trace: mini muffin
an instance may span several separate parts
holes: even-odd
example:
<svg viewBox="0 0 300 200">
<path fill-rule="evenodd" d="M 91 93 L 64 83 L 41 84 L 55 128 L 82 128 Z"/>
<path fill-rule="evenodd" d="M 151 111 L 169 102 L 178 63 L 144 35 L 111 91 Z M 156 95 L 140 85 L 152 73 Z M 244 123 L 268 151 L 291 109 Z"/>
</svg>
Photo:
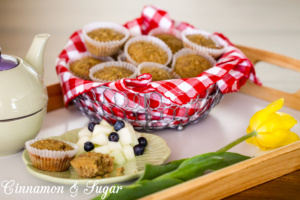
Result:
<svg viewBox="0 0 300 200">
<path fill-rule="evenodd" d="M 174 56 L 172 64 L 172 69 L 182 78 L 188 78 L 195 77 L 199 75 L 204 71 L 214 66 L 216 62 L 211 56 L 202 52 L 197 52 L 191 49 L 185 48 L 176 53 Z"/>
<path fill-rule="evenodd" d="M 215 58 L 217 58 L 223 54 L 226 50 L 226 43 L 216 36 L 204 31 L 193 29 L 188 29 L 182 33 L 182 37 L 184 46 L 200 52 L 204 52 L 209 54 Z"/>
<path fill-rule="evenodd" d="M 101 42 L 118 41 L 122 40 L 125 36 L 125 35 L 119 32 L 109 28 L 100 28 L 93 30 L 87 33 L 88 36 L 94 40 Z"/>
<path fill-rule="evenodd" d="M 74 158 L 76 153 L 78 149 L 77 145 L 72 143 L 53 139 L 35 139 L 26 142 L 25 145 L 27 149 L 33 166 L 41 170 L 48 171 L 56 172 L 63 171 L 67 170 L 70 166 L 70 161 Z"/>
<path fill-rule="evenodd" d="M 107 62 L 99 64 L 90 69 L 90 75 L 89 73 L 90 78 L 94 81 L 105 83 L 106 82 L 116 81 L 121 79 L 124 78 L 135 78 L 137 73 L 136 70 L 137 70 L 135 66 L 131 64 L 126 62 L 112 61 L 111 62 Z"/>
<path fill-rule="evenodd" d="M 130 62 L 136 65 L 137 65 L 143 62 L 153 62 L 166 65 L 171 61 L 172 53 L 169 47 L 161 40 L 155 37 L 151 36 L 137 36 L 132 38 L 126 42 L 124 51 L 125 53 L 126 59 Z"/>
<path fill-rule="evenodd" d="M 109 156 L 109 155 L 93 152 L 88 152 L 84 154 L 82 154 L 71 161 L 71 164 L 74 169 L 79 176 L 87 178 L 93 178 L 91 177 L 101 176 L 111 172 L 114 170 L 114 158 Z"/>
<path fill-rule="evenodd" d="M 146 73 L 151 74 L 152 76 L 152 81 L 157 81 L 173 79 L 180 78 L 180 76 L 178 75 L 169 68 L 163 65 L 157 63 L 149 62 L 143 62 L 145 63 L 141 63 L 138 67 L 138 75 L 140 75 Z"/>
<path fill-rule="evenodd" d="M 96 22 L 88 24 L 87 24 L 82 30 L 85 43 L 87 50 L 94 55 L 99 56 L 110 56 L 117 53 L 119 50 L 129 37 L 130 34 L 128 30 L 124 27 L 118 24 L 107 22 Z"/>
<path fill-rule="evenodd" d="M 198 45 L 203 46 L 214 49 L 218 49 L 222 48 L 221 46 L 217 46 L 217 44 L 213 41 L 211 37 L 207 37 L 203 35 L 199 34 L 193 34 L 189 35 L 186 35 L 186 38 L 190 40 L 192 42 Z"/>
<path fill-rule="evenodd" d="M 110 57 L 108 57 L 96 58 L 91 56 L 87 56 L 70 63 L 69 67 L 70 71 L 72 71 L 74 75 L 80 78 L 87 80 L 91 80 L 89 77 L 89 72 L 92 67 L 100 63 L 107 61 L 111 61 L 114 60 Z"/>
<path fill-rule="evenodd" d="M 178 50 L 184 48 L 183 43 L 181 39 L 181 32 L 175 29 L 167 29 L 157 28 L 152 30 L 149 33 L 149 35 L 151 35 L 160 39 L 166 43 L 171 50 L 174 55 Z"/>
<path fill-rule="evenodd" d="M 162 33 L 161 34 L 153 35 L 156 37 L 164 41 L 168 46 L 171 50 L 173 54 L 177 52 L 179 50 L 183 48 L 183 44 L 182 40 L 170 34 Z"/>
</svg>

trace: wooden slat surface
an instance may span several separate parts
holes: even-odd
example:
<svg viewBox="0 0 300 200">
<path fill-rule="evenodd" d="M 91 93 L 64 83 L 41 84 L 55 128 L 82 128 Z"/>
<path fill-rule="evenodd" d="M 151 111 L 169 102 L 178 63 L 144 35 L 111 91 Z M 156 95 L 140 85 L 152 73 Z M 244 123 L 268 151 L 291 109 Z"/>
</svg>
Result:
<svg viewBox="0 0 300 200">
<path fill-rule="evenodd" d="M 48 101 L 47 111 L 49 112 L 50 111 L 64 107 L 63 95 L 62 92 L 61 87 L 59 83 L 55 84 L 54 84 L 47 87 L 48 97 L 49 98 Z"/>
</svg>

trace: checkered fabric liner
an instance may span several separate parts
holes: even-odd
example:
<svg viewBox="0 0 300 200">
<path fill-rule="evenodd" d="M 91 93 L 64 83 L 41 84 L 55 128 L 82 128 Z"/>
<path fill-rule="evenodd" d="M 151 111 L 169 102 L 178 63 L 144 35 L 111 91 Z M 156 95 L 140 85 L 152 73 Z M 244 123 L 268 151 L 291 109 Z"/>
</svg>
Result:
<svg viewBox="0 0 300 200">
<path fill-rule="evenodd" d="M 249 59 L 226 38 L 223 34 L 217 33 L 213 33 L 219 39 L 228 44 L 228 49 L 218 60 L 216 65 L 202 73 L 197 77 L 193 78 L 169 80 L 154 82 L 151 81 L 151 75 L 147 74 L 140 75 L 135 79 L 130 79 L 126 78 L 118 81 L 103 84 L 101 83 L 84 80 L 76 77 L 68 70 L 68 62 L 70 58 L 78 56 L 87 52 L 85 45 L 83 41 L 82 31 L 78 30 L 72 34 L 63 50 L 58 57 L 56 64 L 56 69 L 62 88 L 66 107 L 70 101 L 79 95 L 103 85 L 115 90 L 141 94 L 155 91 L 161 94 L 165 97 L 166 101 L 170 101 L 178 105 L 186 104 L 216 83 L 222 93 L 226 93 L 238 91 L 241 86 L 249 79 L 255 83 L 260 84 L 259 80 L 256 78 L 254 69 Z M 181 31 L 195 27 L 187 23 L 175 21 L 170 18 L 167 12 L 159 9 L 153 6 L 144 6 L 141 17 L 128 22 L 124 26 L 130 31 L 131 35 L 145 35 L 151 30 L 158 27 L 167 28 L 174 28 Z"/>
</svg>

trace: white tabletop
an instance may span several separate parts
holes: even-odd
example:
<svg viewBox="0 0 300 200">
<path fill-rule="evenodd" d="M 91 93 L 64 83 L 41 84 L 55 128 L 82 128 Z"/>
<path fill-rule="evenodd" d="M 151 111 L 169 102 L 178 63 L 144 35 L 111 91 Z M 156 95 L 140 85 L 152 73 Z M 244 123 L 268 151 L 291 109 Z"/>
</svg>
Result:
<svg viewBox="0 0 300 200">
<path fill-rule="evenodd" d="M 215 151 L 230 142 L 246 133 L 247 126 L 252 115 L 257 111 L 267 106 L 269 102 L 264 101 L 253 97 L 238 93 L 226 94 L 218 106 L 212 109 L 207 118 L 195 124 L 188 125 L 183 131 L 179 131 L 172 129 L 161 130 L 153 132 L 165 139 L 172 152 L 168 161 L 190 157 L 199 154 Z M 3 186 L 0 186 L 0 199 L 41 199 L 45 200 L 62 199 L 73 199 L 72 194 L 71 186 L 48 182 L 37 178 L 28 172 L 25 165 L 22 160 L 22 151 L 14 155 L 4 157 L 0 157 L 0 170 L 1 176 L 0 181 L 2 185 L 8 181 L 11 181 L 13 192 L 6 188 L 6 193 L 12 192 L 12 194 L 5 194 Z M 69 109 L 61 109 L 49 112 L 46 116 L 42 129 L 37 137 L 41 138 L 60 135 L 67 131 L 85 126 L 89 121 L 77 108 L 73 107 Z M 61 194 L 54 193 L 50 195 L 44 193 L 40 194 L 19 194 L 15 191 L 19 189 L 23 186 L 39 186 L 62 187 L 64 192 Z M 232 151 L 251 156 L 257 156 L 266 153 L 260 150 L 255 146 L 244 142 L 233 148 Z M 94 190 L 90 195 L 91 189 L 86 186 L 80 186 L 76 197 L 83 199 L 89 199 L 98 195 Z M 288 113 L 300 121 L 300 112 L 284 107 L 281 111 Z M 300 124 L 297 124 L 292 130 L 299 133 Z M 130 184 L 130 181 L 122 184 Z"/>
</svg>

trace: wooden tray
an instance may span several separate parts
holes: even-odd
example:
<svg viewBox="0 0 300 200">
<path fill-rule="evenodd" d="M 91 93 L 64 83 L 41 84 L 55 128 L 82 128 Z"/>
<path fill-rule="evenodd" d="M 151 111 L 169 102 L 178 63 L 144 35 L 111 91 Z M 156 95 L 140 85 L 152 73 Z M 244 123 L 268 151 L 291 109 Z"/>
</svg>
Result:
<svg viewBox="0 0 300 200">
<path fill-rule="evenodd" d="M 293 144 L 280 148 L 261 156 L 256 157 L 204 176 L 192 180 L 179 185 L 148 196 L 143 198 L 144 200 L 157 199 L 221 199 L 261 184 L 300 169 L 300 141 Z M 285 106 L 298 110 L 300 110 L 300 91 L 292 94 L 263 86 L 258 86 L 249 81 L 239 90 L 243 93 L 251 95 L 265 100 L 272 101 L 281 97 L 285 98 Z M 251 60 L 254 65 L 260 61 L 266 62 L 300 72 L 300 61 L 281 55 L 261 50 L 238 45 L 236 46 L 243 51 L 247 57 Z M 54 110 L 64 107 L 62 92 L 59 84 L 55 84 L 47 87 L 49 96 L 48 111 Z M 300 174 L 298 173 L 298 178 L 300 178 Z M 298 198 L 300 198 L 300 194 L 298 194 Z"/>
</svg>

